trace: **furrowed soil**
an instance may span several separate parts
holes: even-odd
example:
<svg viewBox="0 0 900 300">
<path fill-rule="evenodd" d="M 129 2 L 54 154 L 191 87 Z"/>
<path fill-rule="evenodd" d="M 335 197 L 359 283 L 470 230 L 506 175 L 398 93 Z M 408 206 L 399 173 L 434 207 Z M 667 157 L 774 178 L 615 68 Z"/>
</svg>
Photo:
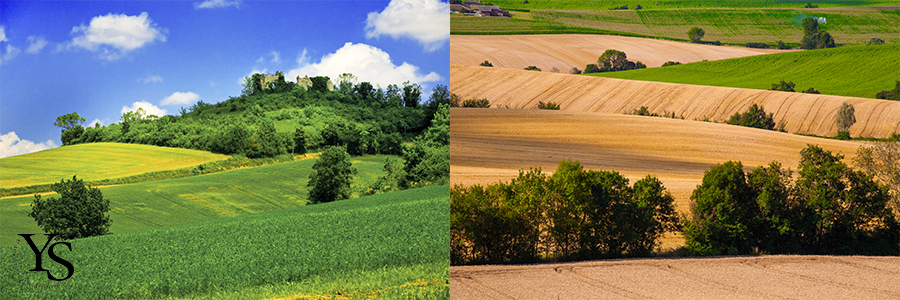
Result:
<svg viewBox="0 0 900 300">
<path fill-rule="evenodd" d="M 674 61 L 685 63 L 707 60 L 716 60 L 782 52 L 786 50 L 760 49 L 732 46 L 714 46 L 655 39 L 608 35 L 572 34 L 562 35 L 453 35 L 450 42 L 451 52 L 451 64 L 459 64 L 477 66 L 485 60 L 491 62 L 494 67 L 520 69 L 530 66 L 535 66 L 548 73 L 554 66 L 562 73 L 568 73 L 574 67 L 583 70 L 587 64 L 595 63 L 605 50 L 613 49 L 625 52 L 629 60 L 642 62 L 649 67 L 658 67 L 667 61 Z"/>
<path fill-rule="evenodd" d="M 827 136 L 837 136 L 837 129 L 834 121 L 839 107 L 845 102 L 854 105 L 856 122 L 849 130 L 852 137 L 865 137 L 886 138 L 895 133 L 900 133 L 900 102 L 876 99 L 762 90 L 627 80 L 586 76 L 451 64 L 451 89 L 462 99 L 487 98 L 493 107 L 514 108 L 536 108 L 539 102 L 554 102 L 560 104 L 562 110 L 616 114 L 630 113 L 642 106 L 647 106 L 650 112 L 661 114 L 669 112 L 688 120 L 709 120 L 722 123 L 735 113 L 744 112 L 753 104 L 761 105 L 767 113 L 774 113 L 775 124 L 784 122 L 786 132 Z"/>
<path fill-rule="evenodd" d="M 900 274 L 900 257 L 825 256 L 779 256 L 611 260 L 556 264 L 493 266 L 452 266 L 450 273 L 451 299 L 895 299 L 900 298 L 900 286 L 895 283 Z"/>
</svg>

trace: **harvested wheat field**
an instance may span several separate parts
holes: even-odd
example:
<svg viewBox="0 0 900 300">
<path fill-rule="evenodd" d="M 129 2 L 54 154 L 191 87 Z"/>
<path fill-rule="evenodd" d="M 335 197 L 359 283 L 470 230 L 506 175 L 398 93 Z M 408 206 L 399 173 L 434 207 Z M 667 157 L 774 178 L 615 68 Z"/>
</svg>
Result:
<svg viewBox="0 0 900 300">
<path fill-rule="evenodd" d="M 707 60 L 716 60 L 782 52 L 786 50 L 760 49 L 732 46 L 717 46 L 679 42 L 656 39 L 606 35 L 572 34 L 558 35 L 453 35 L 450 40 L 451 64 L 478 65 L 486 59 L 495 67 L 521 69 L 530 66 L 536 66 L 548 73 L 554 67 L 567 74 L 573 67 L 583 70 L 587 64 L 595 63 L 605 50 L 613 49 L 625 52 L 629 60 L 642 62 L 649 67 L 658 67 L 667 61 L 674 61 L 685 63 Z"/>
<path fill-rule="evenodd" d="M 678 211 L 687 211 L 690 194 L 701 182 L 703 175 L 711 166 L 731 160 L 741 161 L 747 170 L 776 161 L 796 172 L 802 150 L 809 144 L 816 144 L 826 150 L 846 155 L 845 162 L 850 163 L 861 143 L 856 141 L 842 141 L 802 136 L 746 127 L 666 118 L 602 113 L 544 110 L 451 108 L 451 184 L 490 184 L 515 178 L 520 170 L 540 167 L 546 174 L 555 171 L 559 161 L 565 159 L 579 160 L 585 168 L 599 170 L 614 170 L 630 179 L 632 183 L 649 174 L 658 177 L 675 198 Z"/>
<path fill-rule="evenodd" d="M 494 266 L 452 266 L 450 272 L 451 298 L 456 299 L 896 299 L 900 298 L 900 286 L 896 283 L 900 275 L 900 257 L 825 256 L 788 256 L 778 255 L 751 257 L 644 259 L 609 260 L 555 264 Z"/>
<path fill-rule="evenodd" d="M 487 98 L 494 107 L 523 108 L 536 108 L 539 101 L 559 103 L 562 110 L 618 114 L 629 113 L 642 106 L 648 107 L 650 112 L 657 113 L 671 112 L 688 120 L 705 119 L 722 122 L 737 112 L 744 112 L 753 104 L 762 105 L 767 113 L 773 113 L 776 123 L 784 122 L 786 132 L 830 136 L 836 136 L 837 130 L 834 120 L 839 107 L 844 102 L 854 105 L 857 123 L 850 128 L 851 136 L 885 138 L 900 132 L 900 101 L 774 91 L 627 80 L 498 68 L 492 68 L 452 64 L 450 85 L 453 92 L 463 99 L 476 98 Z"/>
</svg>

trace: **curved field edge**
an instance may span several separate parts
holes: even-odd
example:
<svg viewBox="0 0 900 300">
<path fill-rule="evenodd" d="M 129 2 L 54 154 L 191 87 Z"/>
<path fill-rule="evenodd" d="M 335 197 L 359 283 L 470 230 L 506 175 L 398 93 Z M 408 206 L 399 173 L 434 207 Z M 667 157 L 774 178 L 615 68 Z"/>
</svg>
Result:
<svg viewBox="0 0 900 300">
<path fill-rule="evenodd" d="M 452 64 L 450 83 L 452 90 L 463 99 L 476 98 L 487 98 L 494 107 L 523 108 L 536 108 L 539 102 L 554 102 L 559 104 L 563 110 L 617 114 L 629 113 L 643 106 L 656 113 L 671 112 L 688 120 L 707 119 L 718 122 L 723 122 L 736 112 L 744 112 L 753 104 L 762 105 L 768 113 L 774 113 L 775 122 L 784 122 L 786 132 L 824 136 L 836 136 L 837 130 L 834 120 L 840 105 L 845 102 L 854 105 L 857 123 L 850 128 L 851 137 L 862 137 L 886 138 L 895 133 L 900 133 L 900 101 L 893 101 L 814 94 L 758 90 L 630 80 L 506 69 L 457 65 Z"/>
<path fill-rule="evenodd" d="M 64 178 L 70 179 L 74 174 L 84 181 L 95 181 L 127 177 L 147 173 L 191 167 L 204 163 L 225 160 L 232 156 L 196 150 L 123 143 L 91 143 L 59 147 L 32 153 L 9 157 L 0 159 L 3 174 L 0 184 L 3 188 L 10 188 L 55 183 Z"/>
<path fill-rule="evenodd" d="M 159 227 L 176 225 L 307 205 L 308 179 L 316 160 L 309 159 L 191 177 L 153 181 L 107 187 L 101 188 L 104 198 L 110 200 L 111 233 L 117 234 Z M 18 233 L 38 233 L 43 232 L 28 215 L 31 211 L 32 195 L 0 199 L 0 226 L 3 230 L 0 236 L 0 247 L 14 245 Z M 359 173 L 354 177 L 353 187 L 366 186 L 384 174 L 383 165 L 387 155 L 352 157 L 352 163 Z"/>
<path fill-rule="evenodd" d="M 659 68 L 652 68 L 619 72 L 593 73 L 592 76 L 637 80 L 742 88 L 761 89 L 765 90 L 781 80 L 794 82 L 796 85 L 794 89 L 798 92 L 812 87 L 824 94 L 854 97 L 873 98 L 879 91 L 892 89 L 900 78 L 900 43 L 890 45 L 854 46 L 815 50 L 781 53 L 693 63 Z"/>
<path fill-rule="evenodd" d="M 891 299 L 900 297 L 900 288 L 894 282 L 900 273 L 900 257 L 828 256 L 804 256 L 776 255 L 772 256 L 742 257 L 687 258 L 623 259 L 551 264 L 506 266 L 454 266 L 450 267 L 451 285 L 451 299 L 674 299 Z"/>
<path fill-rule="evenodd" d="M 74 265 L 75 274 L 57 287 L 35 288 L 32 284 L 50 283 L 43 272 L 23 272 L 34 261 L 27 248 L 2 247 L 0 253 L 6 263 L 1 266 L 4 276 L 0 280 L 4 287 L 0 299 L 166 298 L 217 297 L 238 294 L 243 298 L 286 297 L 297 294 L 293 286 L 309 283 L 321 287 L 315 294 L 334 295 L 341 291 L 372 291 L 372 286 L 401 287 L 415 293 L 420 287 L 429 288 L 435 284 L 408 284 L 411 278 L 404 274 L 423 274 L 422 281 L 446 283 L 446 269 L 449 265 L 449 186 L 436 186 L 335 202 L 134 232 L 72 240 L 72 251 L 59 254 Z M 47 260 L 44 265 L 54 274 L 63 274 L 65 269 Z M 444 298 L 449 287 L 443 283 L 437 291 L 430 291 L 438 298 Z M 270 293 L 255 289 L 266 286 L 280 286 Z M 348 274 L 347 285 L 332 284 L 327 281 L 339 282 Z"/>
<path fill-rule="evenodd" d="M 751 8 L 770 7 L 796 8 L 805 6 L 808 0 L 777 0 L 773 1 L 745 0 L 680 0 L 656 1 L 650 2 L 642 0 L 619 0 L 612 3 L 608 3 L 579 0 L 549 0 L 524 2 L 519 0 L 496 0 L 490 1 L 504 9 L 515 9 L 522 10 L 537 9 L 560 10 L 606 10 L 615 6 L 626 5 L 633 10 L 636 5 L 642 5 L 645 9 L 668 8 L 724 7 L 735 8 L 747 7 Z M 811 2 L 821 7 L 876 6 L 896 5 L 896 1 L 890 0 L 873 0 L 869 1 L 857 0 L 819 0 Z"/>
</svg>

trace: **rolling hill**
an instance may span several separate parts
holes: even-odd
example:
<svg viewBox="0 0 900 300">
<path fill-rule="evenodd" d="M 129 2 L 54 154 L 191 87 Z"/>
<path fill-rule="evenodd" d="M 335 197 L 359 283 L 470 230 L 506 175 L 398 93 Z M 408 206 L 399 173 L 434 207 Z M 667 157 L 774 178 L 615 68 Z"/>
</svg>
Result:
<svg viewBox="0 0 900 300">
<path fill-rule="evenodd" d="M 900 102 L 883 100 L 812 94 L 719 87 L 627 80 L 507 69 L 456 65 L 451 66 L 451 89 L 463 99 L 486 97 L 494 107 L 523 108 L 536 108 L 539 101 L 560 103 L 562 110 L 616 114 L 630 113 L 641 106 L 647 106 L 650 112 L 658 113 L 671 112 L 688 120 L 705 119 L 722 122 L 736 112 L 744 112 L 753 104 L 762 105 L 767 112 L 774 113 L 775 122 L 784 122 L 786 132 L 830 136 L 835 136 L 837 132 L 834 122 L 837 110 L 843 102 L 854 104 L 857 123 L 850 128 L 851 136 L 886 138 L 900 131 Z"/>
</svg>

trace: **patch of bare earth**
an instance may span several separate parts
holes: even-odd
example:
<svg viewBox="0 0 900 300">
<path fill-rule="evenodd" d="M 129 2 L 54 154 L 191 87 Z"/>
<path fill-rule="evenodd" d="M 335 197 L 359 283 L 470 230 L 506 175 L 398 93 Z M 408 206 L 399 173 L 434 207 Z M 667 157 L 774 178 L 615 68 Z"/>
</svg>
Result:
<svg viewBox="0 0 900 300">
<path fill-rule="evenodd" d="M 453 35 L 450 40 L 451 64 L 459 64 L 476 66 L 485 60 L 490 61 L 494 67 L 520 69 L 530 66 L 537 66 L 547 73 L 554 67 L 567 74 L 573 66 L 583 70 L 587 64 L 595 63 L 606 49 L 624 50 L 629 60 L 642 62 L 649 67 L 658 67 L 667 61 L 677 61 L 683 63 L 695 62 L 705 60 L 716 60 L 782 52 L 785 50 L 760 49 L 732 46 L 715 46 L 646 38 L 604 35 L 574 34 L 562 35 L 499 35 L 484 36 L 474 35 Z"/>
<path fill-rule="evenodd" d="M 878 257 L 790 256 L 778 255 L 751 257 L 633 259 L 592 261 L 554 264 L 497 266 L 493 265 L 471 266 L 452 266 L 451 271 L 451 299 L 896 299 L 900 298 L 900 286 L 896 283 L 900 275 L 900 257 Z"/>
</svg>

